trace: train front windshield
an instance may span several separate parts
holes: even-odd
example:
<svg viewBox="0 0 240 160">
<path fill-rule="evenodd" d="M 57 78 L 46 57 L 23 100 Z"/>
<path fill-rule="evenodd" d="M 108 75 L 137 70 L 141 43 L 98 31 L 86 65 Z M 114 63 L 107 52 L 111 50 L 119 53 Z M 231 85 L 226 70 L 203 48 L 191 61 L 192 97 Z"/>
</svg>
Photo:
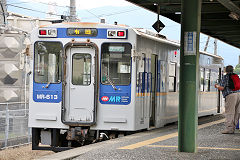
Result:
<svg viewBox="0 0 240 160">
<path fill-rule="evenodd" d="M 35 82 L 40 83 L 57 83 L 61 82 L 61 61 L 62 44 L 59 42 L 36 42 L 34 46 L 35 53 L 34 58 L 35 63 L 34 76 Z"/>
<path fill-rule="evenodd" d="M 129 44 L 121 43 L 105 43 L 102 45 L 101 64 L 101 80 L 102 84 L 109 85 L 109 84 L 114 85 L 128 85 L 130 84 L 131 76 L 131 45 Z"/>
</svg>

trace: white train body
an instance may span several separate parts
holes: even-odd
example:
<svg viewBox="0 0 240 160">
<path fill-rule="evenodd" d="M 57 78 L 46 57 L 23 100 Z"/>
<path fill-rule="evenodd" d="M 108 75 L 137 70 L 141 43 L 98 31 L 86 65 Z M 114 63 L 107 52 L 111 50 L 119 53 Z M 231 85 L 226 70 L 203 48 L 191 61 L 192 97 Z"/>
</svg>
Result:
<svg viewBox="0 0 240 160">
<path fill-rule="evenodd" d="M 99 132 L 118 133 L 116 132 L 133 131 L 161 127 L 168 123 L 177 121 L 178 114 L 179 66 L 180 52 L 178 43 L 157 37 L 143 30 L 118 25 L 114 25 L 91 23 L 61 23 L 37 28 L 32 32 L 33 72 L 31 76 L 29 106 L 29 127 L 33 127 L 33 149 L 50 149 L 45 147 L 41 148 L 38 143 L 50 144 L 52 150 L 67 147 L 73 146 L 73 144 L 63 145 L 62 141 L 85 141 L 88 134 L 99 138 Z M 199 92 L 199 115 L 207 115 L 216 113 L 216 108 L 220 103 L 219 94 L 213 86 L 217 79 L 222 66 L 222 57 L 212 55 L 205 53 L 201 53 L 200 58 L 200 69 Z M 68 136 L 66 139 L 58 138 Z M 77 134 L 76 130 L 82 133 Z"/>
</svg>

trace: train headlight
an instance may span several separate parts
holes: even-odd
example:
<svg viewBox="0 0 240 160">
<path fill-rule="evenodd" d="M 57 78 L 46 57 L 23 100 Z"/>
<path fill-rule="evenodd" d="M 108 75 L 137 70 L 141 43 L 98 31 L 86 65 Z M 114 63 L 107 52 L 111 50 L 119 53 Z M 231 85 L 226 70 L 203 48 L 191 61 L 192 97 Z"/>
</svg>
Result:
<svg viewBox="0 0 240 160">
<path fill-rule="evenodd" d="M 40 29 L 39 30 L 39 37 L 57 37 L 57 29 L 50 29 L 46 28 L 42 28 Z"/>
</svg>

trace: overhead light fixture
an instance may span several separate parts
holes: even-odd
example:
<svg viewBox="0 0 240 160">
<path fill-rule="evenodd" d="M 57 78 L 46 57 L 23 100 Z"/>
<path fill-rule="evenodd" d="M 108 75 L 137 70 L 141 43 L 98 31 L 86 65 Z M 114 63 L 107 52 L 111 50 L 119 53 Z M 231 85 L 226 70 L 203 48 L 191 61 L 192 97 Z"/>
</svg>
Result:
<svg viewBox="0 0 240 160">
<path fill-rule="evenodd" d="M 229 18 L 230 17 L 235 20 L 239 20 L 240 16 L 234 12 L 232 12 L 229 14 Z"/>
<path fill-rule="evenodd" d="M 175 12 L 176 15 L 180 15 L 182 13 L 180 12 Z"/>
</svg>

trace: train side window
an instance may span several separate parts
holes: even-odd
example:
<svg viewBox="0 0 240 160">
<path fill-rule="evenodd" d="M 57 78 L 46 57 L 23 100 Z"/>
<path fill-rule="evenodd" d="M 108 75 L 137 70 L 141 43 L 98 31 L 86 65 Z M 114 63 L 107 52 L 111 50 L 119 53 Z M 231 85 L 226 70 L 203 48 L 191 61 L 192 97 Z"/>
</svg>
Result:
<svg viewBox="0 0 240 160">
<path fill-rule="evenodd" d="M 144 54 L 143 52 L 142 55 L 140 58 L 138 67 L 138 71 L 141 72 L 145 72 L 146 56 L 145 52 Z"/>
<path fill-rule="evenodd" d="M 176 92 L 176 63 L 170 62 L 169 67 L 169 92 Z"/>
<path fill-rule="evenodd" d="M 142 55 L 137 61 L 137 86 L 138 88 L 137 92 L 139 93 L 143 93 L 144 90 L 143 89 L 144 84 L 143 84 L 144 82 L 143 77 L 144 79 L 144 74 L 146 70 L 146 54 L 144 53 L 142 53 Z"/>
<path fill-rule="evenodd" d="M 200 68 L 200 91 L 204 91 L 204 68 Z"/>
<path fill-rule="evenodd" d="M 141 67 L 143 68 L 142 71 L 142 88 L 141 86 L 142 90 L 141 88 L 141 93 L 145 93 L 146 85 L 146 73 L 145 75 L 146 71 L 146 67 L 145 69 L 146 63 L 146 54 L 143 53 L 142 55 L 142 59 L 141 64 L 142 62 Z"/>
<path fill-rule="evenodd" d="M 210 91 L 216 91 L 216 89 L 214 85 L 217 83 L 218 83 L 218 71 L 214 70 L 211 70 L 210 81 L 211 82 L 210 85 Z"/>
<path fill-rule="evenodd" d="M 209 69 L 205 69 L 205 80 L 206 84 L 205 82 L 206 86 L 205 91 L 209 92 L 210 90 L 210 77 L 211 71 Z"/>
<path fill-rule="evenodd" d="M 72 84 L 75 85 L 90 85 L 91 83 L 91 56 L 90 54 L 74 53 L 72 59 Z"/>
</svg>

